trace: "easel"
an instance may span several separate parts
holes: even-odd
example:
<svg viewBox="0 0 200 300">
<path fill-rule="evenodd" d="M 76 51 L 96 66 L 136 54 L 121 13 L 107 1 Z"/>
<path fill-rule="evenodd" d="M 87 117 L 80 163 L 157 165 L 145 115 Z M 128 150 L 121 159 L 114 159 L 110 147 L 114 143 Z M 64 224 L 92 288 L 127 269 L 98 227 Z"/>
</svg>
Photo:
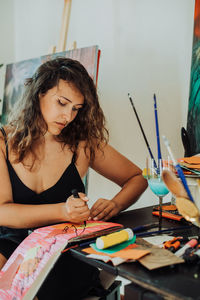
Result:
<svg viewBox="0 0 200 300">
<path fill-rule="evenodd" d="M 67 35 L 68 33 L 69 23 L 71 10 L 71 6 L 72 0 L 64 0 L 64 6 L 62 15 L 62 19 L 60 35 L 58 46 L 56 49 L 56 46 L 51 46 L 48 51 L 48 54 L 53 54 L 57 52 L 61 52 L 66 50 Z M 77 45 L 76 41 L 73 41 L 73 42 L 71 46 L 68 50 L 71 50 L 76 49 Z"/>
</svg>

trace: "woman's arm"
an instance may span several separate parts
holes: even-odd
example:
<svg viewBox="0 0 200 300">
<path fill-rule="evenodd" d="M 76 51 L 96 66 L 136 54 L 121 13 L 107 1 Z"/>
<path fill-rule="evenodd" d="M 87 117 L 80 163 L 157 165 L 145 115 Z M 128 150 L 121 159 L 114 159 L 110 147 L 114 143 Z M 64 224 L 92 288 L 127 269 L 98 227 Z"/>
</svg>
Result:
<svg viewBox="0 0 200 300">
<path fill-rule="evenodd" d="M 77 198 L 69 197 L 66 203 L 51 204 L 33 205 L 26 205 L 13 203 L 12 189 L 7 166 L 6 162 L 5 145 L 4 140 L 0 138 L 0 202 L 0 226 L 5 226 L 13 228 L 29 228 L 38 227 L 55 223 L 68 221 L 78 223 L 87 220 L 90 213 L 83 194 L 81 198 Z"/>
<path fill-rule="evenodd" d="M 12 202 L 2 203 L 0 206 L 0 226 L 6 226 L 12 228 L 30 228 L 39 227 L 56 223 L 65 222 L 81 223 L 87 220 L 90 214 L 88 207 L 83 200 L 79 199 L 73 199 L 73 204 L 67 210 L 66 203 L 50 204 L 34 205 L 30 205 L 16 204 Z"/>
<path fill-rule="evenodd" d="M 97 172 L 120 186 L 121 188 L 120 192 L 115 195 L 111 200 L 107 200 L 102 198 L 98 199 L 91 209 L 91 218 L 95 220 L 107 220 L 121 211 L 127 208 L 135 202 L 144 191 L 147 186 L 147 181 L 143 178 L 142 174 L 142 170 L 121 154 L 112 147 L 110 145 L 106 145 L 103 150 L 103 154 L 99 149 L 96 153 L 95 159 L 91 166 Z"/>
</svg>

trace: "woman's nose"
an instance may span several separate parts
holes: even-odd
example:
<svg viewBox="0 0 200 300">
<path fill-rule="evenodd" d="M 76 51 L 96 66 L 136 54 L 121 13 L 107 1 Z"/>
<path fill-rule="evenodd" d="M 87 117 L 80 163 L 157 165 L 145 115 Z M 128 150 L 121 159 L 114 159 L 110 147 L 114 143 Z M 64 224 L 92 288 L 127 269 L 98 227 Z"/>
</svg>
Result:
<svg viewBox="0 0 200 300">
<path fill-rule="evenodd" d="M 65 111 L 63 113 L 63 118 L 68 122 L 70 122 L 72 118 L 72 109 L 70 108 L 69 108 L 65 109 Z"/>
</svg>

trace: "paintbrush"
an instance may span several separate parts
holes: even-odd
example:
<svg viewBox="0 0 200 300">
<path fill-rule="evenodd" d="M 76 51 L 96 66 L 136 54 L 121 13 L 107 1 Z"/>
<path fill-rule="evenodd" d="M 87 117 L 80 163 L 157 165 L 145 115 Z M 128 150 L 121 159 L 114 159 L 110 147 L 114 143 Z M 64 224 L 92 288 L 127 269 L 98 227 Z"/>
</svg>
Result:
<svg viewBox="0 0 200 300">
<path fill-rule="evenodd" d="M 153 98 L 154 100 L 154 108 L 155 122 L 156 130 L 157 146 L 158 162 L 158 169 L 160 175 L 160 167 L 159 162 L 160 162 L 162 158 L 161 153 L 160 142 L 159 127 L 158 122 L 157 107 L 156 95 L 154 94 Z"/>
<path fill-rule="evenodd" d="M 163 140 L 168 151 L 171 159 L 174 165 L 178 175 L 181 180 L 182 183 L 187 193 L 189 199 L 193 202 L 194 202 L 194 200 L 189 188 L 183 172 L 180 165 L 178 163 L 175 159 L 171 149 L 170 144 L 166 137 L 163 134 Z"/>
<path fill-rule="evenodd" d="M 152 158 L 154 165 L 154 166 L 157 171 L 157 166 L 153 155 L 147 139 L 145 134 L 141 123 L 138 115 L 134 104 L 132 98 L 128 92 L 128 96 L 134 112 L 135 114 L 140 128 L 144 139 L 148 150 L 151 158 Z"/>
</svg>

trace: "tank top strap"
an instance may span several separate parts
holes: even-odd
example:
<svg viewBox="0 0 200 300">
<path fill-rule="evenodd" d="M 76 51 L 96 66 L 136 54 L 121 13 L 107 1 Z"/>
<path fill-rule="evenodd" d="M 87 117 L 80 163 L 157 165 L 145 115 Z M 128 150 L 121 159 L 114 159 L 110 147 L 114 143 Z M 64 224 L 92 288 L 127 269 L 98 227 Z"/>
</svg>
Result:
<svg viewBox="0 0 200 300">
<path fill-rule="evenodd" d="M 4 137 L 6 148 L 6 159 L 8 159 L 8 149 L 7 136 L 5 131 L 3 127 L 0 127 L 0 129 Z"/>
</svg>

